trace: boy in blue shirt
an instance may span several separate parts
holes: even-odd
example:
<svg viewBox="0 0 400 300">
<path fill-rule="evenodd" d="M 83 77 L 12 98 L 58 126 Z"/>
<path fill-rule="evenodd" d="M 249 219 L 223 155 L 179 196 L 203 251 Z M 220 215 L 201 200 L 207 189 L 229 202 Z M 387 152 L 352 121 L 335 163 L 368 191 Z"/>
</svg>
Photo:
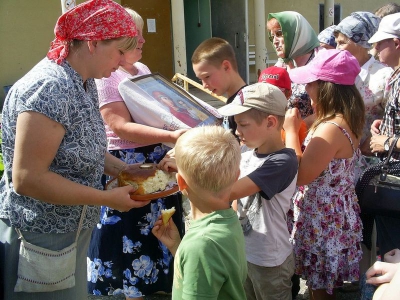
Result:
<svg viewBox="0 0 400 300">
<path fill-rule="evenodd" d="M 285 147 L 281 137 L 281 131 L 284 121 L 287 103 L 287 99 L 280 89 L 268 83 L 257 83 L 243 88 L 232 102 L 218 110 L 222 116 L 233 116 L 237 125 L 236 134 L 240 138 L 242 153 L 240 167 L 240 179 L 235 183 L 230 197 L 232 201 L 237 199 L 237 212 L 245 237 L 248 274 L 245 285 L 247 299 L 288 300 L 292 299 L 291 290 L 291 278 L 294 273 L 294 259 L 287 226 L 287 213 L 290 207 L 290 202 L 295 190 L 297 177 L 298 163 L 296 155 L 294 151 Z"/>
</svg>

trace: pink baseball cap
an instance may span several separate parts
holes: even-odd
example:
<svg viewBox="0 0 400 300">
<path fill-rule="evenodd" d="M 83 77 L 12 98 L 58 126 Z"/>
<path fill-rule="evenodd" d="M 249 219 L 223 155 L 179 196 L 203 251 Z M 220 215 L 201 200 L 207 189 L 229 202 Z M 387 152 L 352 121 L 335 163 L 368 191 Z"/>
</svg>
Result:
<svg viewBox="0 0 400 300">
<path fill-rule="evenodd" d="M 279 67 L 275 66 L 272 66 L 267 68 L 262 71 L 259 77 L 258 82 L 269 83 L 280 88 L 291 90 L 291 81 L 288 73 L 286 69 L 286 68 Z"/>
<path fill-rule="evenodd" d="M 319 80 L 330 82 L 343 85 L 354 85 L 356 78 L 360 71 L 360 67 L 356 58 L 346 50 L 329 49 L 331 50 L 320 50 L 311 62 L 304 66 L 292 69 L 289 70 L 289 74 L 292 81 L 299 84 L 304 84 L 313 82 Z"/>
</svg>

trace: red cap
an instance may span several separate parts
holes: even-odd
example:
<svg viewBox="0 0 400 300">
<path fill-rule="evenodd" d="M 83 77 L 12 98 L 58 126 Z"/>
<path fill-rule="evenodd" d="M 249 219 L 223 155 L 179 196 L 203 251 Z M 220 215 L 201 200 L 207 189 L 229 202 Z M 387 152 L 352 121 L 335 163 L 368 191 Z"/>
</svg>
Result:
<svg viewBox="0 0 400 300">
<path fill-rule="evenodd" d="M 286 69 L 281 67 L 272 66 L 267 68 L 262 71 L 259 77 L 258 82 L 269 83 L 277 87 L 282 88 L 289 90 L 291 90 L 291 81 L 288 73 Z"/>
</svg>

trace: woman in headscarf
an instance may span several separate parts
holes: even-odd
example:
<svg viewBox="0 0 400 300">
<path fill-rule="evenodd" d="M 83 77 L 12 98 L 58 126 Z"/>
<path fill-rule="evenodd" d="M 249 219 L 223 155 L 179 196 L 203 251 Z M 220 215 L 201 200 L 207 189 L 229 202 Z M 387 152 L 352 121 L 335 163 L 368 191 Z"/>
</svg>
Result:
<svg viewBox="0 0 400 300">
<path fill-rule="evenodd" d="M 372 155 L 370 148 L 370 129 L 372 124 L 375 119 L 382 119 L 388 97 L 386 89 L 386 85 L 392 71 L 391 68 L 378 61 L 368 52 L 372 45 L 368 41 L 375 33 L 378 29 L 380 18 L 369 12 L 360 11 L 352 13 L 338 24 L 334 32 L 337 44 L 337 49 L 348 50 L 357 60 L 361 68 L 359 75 L 357 76 L 355 84 L 363 99 L 365 107 L 365 122 L 360 143 L 360 149 L 363 155 L 355 167 L 355 178 L 356 182 L 364 169 L 369 165 L 379 161 L 376 157 Z M 363 240 L 362 244 L 363 258 L 360 264 L 360 274 L 365 273 L 368 268 L 373 264 L 376 259 L 376 242 L 373 238 L 373 216 L 369 215 L 361 214 L 361 218 L 363 222 Z"/>
<path fill-rule="evenodd" d="M 382 119 L 388 95 L 385 91 L 385 87 L 392 70 L 391 68 L 376 60 L 369 52 L 372 45 L 368 41 L 377 30 L 380 22 L 380 18 L 369 12 L 360 11 L 351 13 L 348 17 L 344 18 L 336 27 L 334 33 L 337 45 L 337 49 L 344 50 L 348 50 L 359 62 L 361 70 L 356 80 L 356 86 L 360 93 L 364 101 L 365 107 L 365 124 L 363 130 L 363 134 L 361 139 L 360 148 L 364 155 L 371 155 L 369 144 L 370 130 L 372 123 L 375 119 Z"/>
<path fill-rule="evenodd" d="M 5 171 L 0 183 L 0 271 L 2 299 L 49 299 L 66 300 L 87 298 L 87 278 L 86 255 L 92 230 L 99 218 L 100 204 L 122 211 L 144 206 L 149 203 L 131 200 L 129 192 L 133 191 L 133 187 L 123 187 L 104 192 L 101 180 L 103 172 L 114 177 L 125 166 L 119 159 L 106 152 L 107 142 L 102 118 L 98 106 L 98 98 L 94 78 L 109 77 L 124 61 L 124 52 L 136 47 L 137 33 L 135 23 L 123 7 L 111 0 L 93 0 L 82 3 L 60 17 L 55 27 L 55 38 L 46 57 L 17 82 L 13 86 L 6 97 L 2 117 L 2 146 Z M 44 263 L 39 262 L 27 264 L 27 270 L 19 270 L 20 233 L 28 243 L 57 252 L 76 243 L 76 262 L 72 264 L 71 273 L 65 278 L 56 278 L 65 270 L 49 265 L 48 281 L 42 281 L 32 273 Z M 64 258 L 55 255 L 54 259 L 58 262 Z M 28 286 L 38 292 L 26 292 Z"/>
<path fill-rule="evenodd" d="M 331 25 L 323 30 L 318 34 L 318 39 L 320 43 L 320 46 L 326 49 L 336 49 L 337 44 L 336 43 L 334 33 L 334 31 L 336 27 L 335 25 Z"/>
<path fill-rule="evenodd" d="M 278 61 L 276 65 L 290 69 L 303 66 L 309 63 L 314 57 L 317 52 L 320 45 L 319 41 L 315 32 L 307 20 L 299 13 L 292 11 L 282 11 L 284 12 L 272 13 L 268 15 L 267 29 L 269 34 L 269 39 L 274 47 L 278 57 Z M 292 95 L 289 99 L 288 108 L 297 107 L 303 119 L 313 114 L 310 98 L 305 90 L 305 85 L 292 83 Z"/>
</svg>

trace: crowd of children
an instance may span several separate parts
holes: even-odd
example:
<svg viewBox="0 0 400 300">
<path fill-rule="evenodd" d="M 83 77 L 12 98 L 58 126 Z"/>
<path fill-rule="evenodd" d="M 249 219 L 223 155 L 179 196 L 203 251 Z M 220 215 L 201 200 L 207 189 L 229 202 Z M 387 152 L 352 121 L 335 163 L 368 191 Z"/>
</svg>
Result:
<svg viewBox="0 0 400 300">
<path fill-rule="evenodd" d="M 270 67 L 261 72 L 258 83 L 238 88 L 242 83 L 236 86 L 235 92 L 227 105 L 219 109 L 220 115 L 231 118 L 228 127 L 237 137 L 241 148 L 240 175 L 238 180 L 232 184 L 229 198 L 240 222 L 244 238 L 247 267 L 247 277 L 243 285 L 247 299 L 293 299 L 297 293 L 293 279 L 296 273 L 306 280 L 311 299 L 335 299 L 336 289 L 346 281 L 358 282 L 360 274 L 362 227 L 360 209 L 355 191 L 355 167 L 361 156 L 360 146 L 366 116 L 365 101 L 357 84 L 362 64 L 350 51 L 339 49 L 319 49 L 311 54 L 306 64 L 294 68 Z M 202 48 L 203 58 L 194 60 L 194 69 L 204 85 L 215 93 L 221 94 L 221 89 L 207 83 L 212 74 L 214 82 L 225 80 L 223 86 L 228 87 L 232 84 L 224 73 L 232 66 L 220 56 L 214 56 Z M 367 283 L 398 282 L 397 267 L 376 264 L 367 273 Z M 292 90 L 292 84 L 303 85 L 313 111 L 306 119 L 296 106 L 288 105 Z M 396 48 L 400 35 L 396 20 L 392 20 L 389 29 L 390 36 L 385 36 Z M 179 155 L 174 158 L 167 158 L 161 165 L 177 168 L 179 173 Z M 389 262 L 397 262 L 397 249 L 385 256 Z M 179 281 L 173 281 L 180 285 L 185 279 L 185 272 L 179 272 Z M 373 278 L 379 271 L 387 275 L 380 281 Z M 334 39 L 335 28 L 330 28 L 330 45 Z M 176 267 L 181 271 L 185 262 L 181 260 Z M 198 72 L 200 64 L 202 70 L 209 68 L 215 71 Z M 379 29 L 370 29 L 368 39 Z M 393 284 L 386 289 L 388 293 L 396 289 Z M 398 52 L 393 50 L 394 61 L 398 61 Z M 374 150 L 372 143 L 370 151 L 376 152 L 381 150 Z M 285 37 L 276 35 L 273 40 Z M 203 266 L 203 260 L 199 259 L 198 264 Z M 182 138 L 192 133 L 190 129 Z M 185 236 L 180 247 L 184 247 Z M 202 44 L 213 42 L 209 39 Z M 154 231 L 159 231 L 159 224 Z"/>
</svg>

